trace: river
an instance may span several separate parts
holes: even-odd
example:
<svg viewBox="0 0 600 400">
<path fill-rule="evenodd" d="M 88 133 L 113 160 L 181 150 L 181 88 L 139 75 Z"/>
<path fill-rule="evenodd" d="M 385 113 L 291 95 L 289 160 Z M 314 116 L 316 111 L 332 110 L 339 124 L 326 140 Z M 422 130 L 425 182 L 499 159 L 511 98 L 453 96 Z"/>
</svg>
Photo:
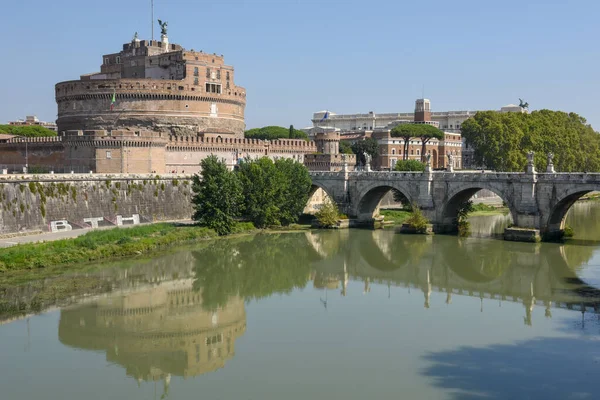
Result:
<svg viewBox="0 0 600 400">
<path fill-rule="evenodd" d="M 600 395 L 597 379 L 600 367 L 600 270 L 600 202 L 576 203 L 566 222 L 575 230 L 575 238 L 565 244 L 512 243 L 490 238 L 509 222 L 505 216 L 471 218 L 473 237 L 401 235 L 392 229 L 323 231 L 248 236 L 203 243 L 150 258 L 112 263 L 99 271 L 3 290 L 3 301 L 18 310 L 38 309 L 40 314 L 18 317 L 5 311 L 0 329 L 0 399 L 338 399 L 598 399 Z"/>
</svg>

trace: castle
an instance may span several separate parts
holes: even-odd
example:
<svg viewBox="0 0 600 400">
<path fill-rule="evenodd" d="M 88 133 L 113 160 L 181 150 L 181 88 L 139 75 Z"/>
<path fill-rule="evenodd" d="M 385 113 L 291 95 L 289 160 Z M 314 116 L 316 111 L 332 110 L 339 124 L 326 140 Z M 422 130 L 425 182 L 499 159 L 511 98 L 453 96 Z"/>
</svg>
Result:
<svg viewBox="0 0 600 400">
<path fill-rule="evenodd" d="M 17 172 L 138 173 L 197 173 L 202 159 L 212 154 L 216 155 L 232 168 L 242 159 L 248 157 L 292 158 L 303 163 L 305 155 L 317 152 L 315 143 L 299 139 L 285 139 L 270 141 L 244 138 L 246 90 L 234 83 L 234 68 L 225 64 L 223 56 L 185 49 L 179 45 L 170 43 L 163 23 L 161 41 L 139 39 L 136 34 L 130 43 L 124 44 L 120 52 L 105 55 L 99 72 L 82 75 L 79 80 L 56 83 L 55 94 L 58 110 L 58 136 L 49 138 L 27 138 L 5 135 L 0 136 L 0 170 L 6 173 Z"/>
</svg>

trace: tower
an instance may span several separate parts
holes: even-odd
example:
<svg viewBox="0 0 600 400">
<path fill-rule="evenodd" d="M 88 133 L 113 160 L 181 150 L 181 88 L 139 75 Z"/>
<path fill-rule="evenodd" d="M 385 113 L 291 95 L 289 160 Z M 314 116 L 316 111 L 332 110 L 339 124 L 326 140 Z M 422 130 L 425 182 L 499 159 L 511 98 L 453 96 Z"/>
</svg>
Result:
<svg viewBox="0 0 600 400">
<path fill-rule="evenodd" d="M 317 148 L 317 152 L 324 154 L 328 154 L 335 155 L 339 154 L 340 133 L 333 131 L 328 132 L 324 131 L 316 134 L 315 139 L 315 143 Z"/>
<path fill-rule="evenodd" d="M 431 112 L 430 99 L 416 99 L 415 103 L 414 122 L 424 122 L 431 121 Z"/>
</svg>

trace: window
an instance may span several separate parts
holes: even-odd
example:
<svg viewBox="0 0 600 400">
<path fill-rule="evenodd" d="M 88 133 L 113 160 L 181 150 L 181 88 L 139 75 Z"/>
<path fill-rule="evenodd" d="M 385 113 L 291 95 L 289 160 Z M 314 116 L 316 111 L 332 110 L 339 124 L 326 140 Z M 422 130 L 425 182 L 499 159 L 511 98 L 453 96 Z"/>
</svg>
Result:
<svg viewBox="0 0 600 400">
<path fill-rule="evenodd" d="M 228 82 L 226 82 L 226 89 L 230 89 L 230 83 Z"/>
<path fill-rule="evenodd" d="M 194 67 L 194 70 L 193 75 L 197 77 L 198 75 L 199 77 L 199 72 L 198 67 Z"/>
<path fill-rule="evenodd" d="M 420 156 L 420 150 L 416 150 L 418 156 L 419 154 Z"/>
<path fill-rule="evenodd" d="M 207 68 L 206 73 L 206 78 L 210 78 L 211 74 L 210 68 Z"/>
<path fill-rule="evenodd" d="M 206 92 L 209 93 L 213 93 L 220 94 L 221 92 L 221 86 L 220 84 L 206 83 Z"/>
<path fill-rule="evenodd" d="M 230 79 L 230 74 L 228 70 L 226 73 L 226 80 L 229 81 Z"/>
<path fill-rule="evenodd" d="M 217 72 L 216 78 L 219 79 L 221 79 L 221 71 L 219 70 L 215 71 Z"/>
<path fill-rule="evenodd" d="M 395 155 L 396 153 L 396 151 L 393 147 L 392 151 L 392 155 Z"/>
<path fill-rule="evenodd" d="M 194 85 L 199 85 L 199 79 L 200 78 L 196 77 L 194 79 Z"/>
<path fill-rule="evenodd" d="M 117 64 L 121 64 L 121 58 L 120 56 L 116 56 L 116 62 Z"/>
<path fill-rule="evenodd" d="M 106 159 L 112 159 L 112 156 L 111 151 L 106 151 Z"/>
</svg>

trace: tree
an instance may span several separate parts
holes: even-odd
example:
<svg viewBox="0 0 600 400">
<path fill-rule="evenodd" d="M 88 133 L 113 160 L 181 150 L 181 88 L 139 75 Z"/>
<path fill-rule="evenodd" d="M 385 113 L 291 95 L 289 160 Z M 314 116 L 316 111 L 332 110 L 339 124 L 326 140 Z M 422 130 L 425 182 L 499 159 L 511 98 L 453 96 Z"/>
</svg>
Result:
<svg viewBox="0 0 600 400">
<path fill-rule="evenodd" d="M 423 172 L 425 169 L 425 164 L 419 161 L 415 160 L 398 160 L 394 168 L 395 171 L 412 171 Z"/>
<path fill-rule="evenodd" d="M 474 150 L 474 163 L 499 171 L 524 171 L 526 164 L 526 152 L 535 151 L 534 165 L 540 171 L 545 171 L 547 164 L 547 153 L 553 152 L 555 169 L 562 172 L 585 171 L 600 171 L 600 135 L 587 124 L 585 119 L 574 113 L 546 110 L 541 110 L 530 113 L 500 113 L 491 111 L 479 112 L 461 125 L 461 134 Z"/>
<path fill-rule="evenodd" d="M 283 184 L 278 188 L 281 191 L 280 220 L 283 225 L 288 225 L 296 222 L 306 206 L 308 200 L 312 182 L 308 169 L 302 164 L 292 159 L 282 159 L 275 160 L 275 166 L 277 170 L 283 174 Z"/>
<path fill-rule="evenodd" d="M 9 134 L 20 136 L 29 137 L 48 137 L 57 136 L 57 133 L 49 129 L 42 126 L 28 125 L 23 126 L 7 125 L 0 125 L 0 133 Z"/>
<path fill-rule="evenodd" d="M 220 235 L 225 235 L 231 232 L 235 224 L 235 218 L 239 216 L 242 203 L 242 187 L 237 177 L 233 172 L 229 171 L 224 163 L 218 160 L 217 156 L 212 155 L 202 160 L 201 165 L 201 173 L 194 175 L 192 188 L 195 193 L 192 200 L 195 211 L 193 217 L 193 219 L 201 224 L 213 229 Z"/>
<path fill-rule="evenodd" d="M 353 154 L 352 146 L 345 141 L 340 141 L 339 144 L 339 152 L 342 154 Z"/>
<path fill-rule="evenodd" d="M 294 129 L 292 124 L 289 129 L 283 127 L 277 126 L 267 126 L 260 128 L 255 128 L 245 131 L 245 138 L 265 140 L 290 139 L 301 139 L 308 140 L 308 137 L 306 133 L 302 131 Z"/>
<path fill-rule="evenodd" d="M 263 157 L 257 160 L 249 160 L 247 159 L 240 163 L 237 173 L 242 185 L 244 202 L 243 212 L 244 216 L 254 223 L 257 228 L 264 228 L 270 226 L 280 225 L 281 207 L 284 201 L 284 197 L 280 188 L 285 185 L 285 179 L 283 173 L 277 169 L 272 160 L 266 157 Z"/>
<path fill-rule="evenodd" d="M 316 212 L 315 216 L 319 223 L 320 227 L 330 228 L 335 227 L 339 218 L 339 211 L 336 204 L 327 197 L 322 205 L 322 207 Z"/>
<path fill-rule="evenodd" d="M 425 161 L 426 146 L 429 141 L 434 138 L 439 140 L 443 139 L 444 135 L 443 132 L 434 126 L 425 124 L 400 124 L 392 128 L 390 136 L 402 138 L 404 142 L 403 160 L 408 160 L 408 151 L 411 138 L 419 138 L 421 141 L 421 161 Z"/>
<path fill-rule="evenodd" d="M 352 151 L 357 155 L 357 158 L 361 164 L 367 163 L 364 157 L 364 153 L 369 154 L 374 160 L 379 154 L 379 145 L 376 139 L 372 138 L 367 138 L 365 139 L 354 142 L 351 146 Z"/>
</svg>

